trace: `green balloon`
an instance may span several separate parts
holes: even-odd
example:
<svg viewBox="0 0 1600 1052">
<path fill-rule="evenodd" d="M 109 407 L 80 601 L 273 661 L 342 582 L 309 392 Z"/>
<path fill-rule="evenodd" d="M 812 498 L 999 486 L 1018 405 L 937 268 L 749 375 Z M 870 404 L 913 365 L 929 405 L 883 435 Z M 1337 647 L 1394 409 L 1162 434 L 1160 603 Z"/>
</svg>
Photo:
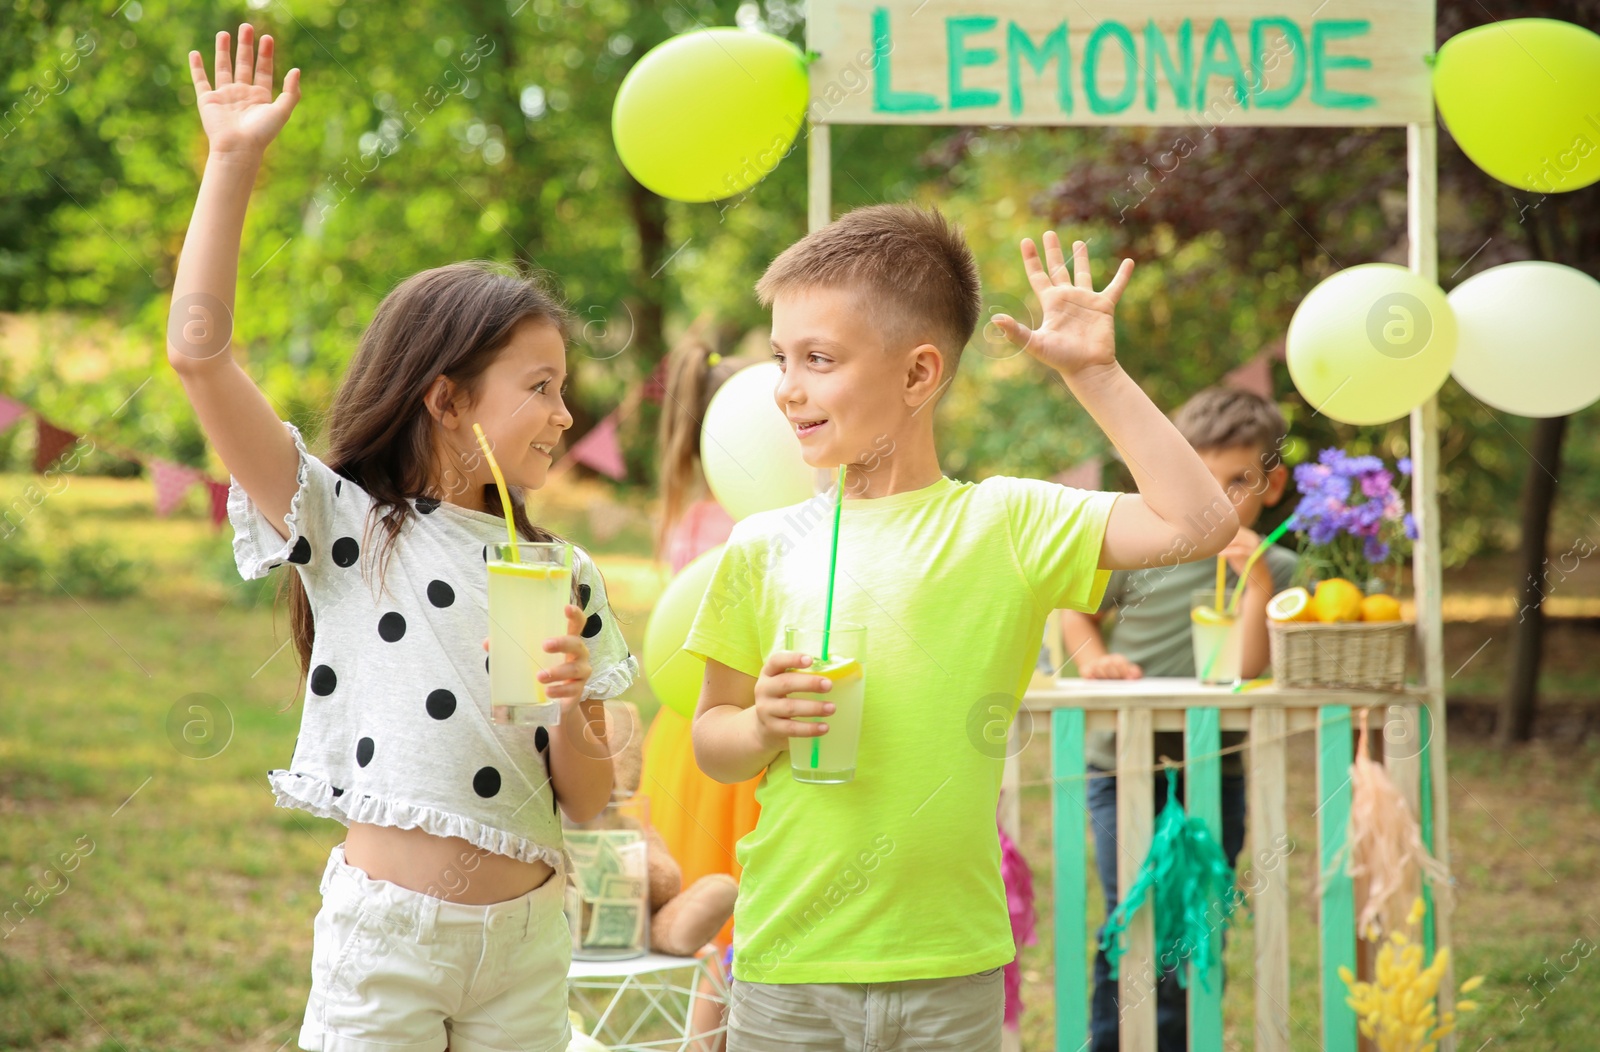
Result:
<svg viewBox="0 0 1600 1052">
<path fill-rule="evenodd" d="M 643 651 L 644 669 L 649 686 L 661 703 L 686 718 L 692 718 L 698 702 L 705 666 L 704 660 L 682 649 L 708 587 L 724 546 L 718 545 L 695 558 L 670 580 L 652 612 L 646 628 Z"/>
<path fill-rule="evenodd" d="M 1433 74 L 1434 95 L 1446 127 L 1470 160 L 1493 178 L 1514 187 L 1545 193 L 1573 191 L 1600 180 L 1600 35 L 1576 25 L 1551 19 L 1511 19 L 1465 31 L 1447 40 L 1438 53 Z"/>
<path fill-rule="evenodd" d="M 1395 264 L 1363 264 L 1336 273 L 1314 287 L 1297 308 L 1287 331 L 1287 366 L 1297 389 L 1315 409 L 1335 420 L 1356 425 L 1376 425 L 1402 418 L 1438 391 L 1450 373 L 1457 347 L 1457 324 L 1453 310 L 1439 286 Z"/>
<path fill-rule="evenodd" d="M 616 98 L 613 113 L 613 135 L 618 155 L 629 172 L 644 186 L 663 197 L 688 202 L 708 202 L 737 195 L 760 181 L 785 156 L 804 122 L 809 92 L 805 57 L 793 44 L 769 34 L 732 28 L 713 28 L 679 35 L 650 50 L 626 75 Z"/>
</svg>

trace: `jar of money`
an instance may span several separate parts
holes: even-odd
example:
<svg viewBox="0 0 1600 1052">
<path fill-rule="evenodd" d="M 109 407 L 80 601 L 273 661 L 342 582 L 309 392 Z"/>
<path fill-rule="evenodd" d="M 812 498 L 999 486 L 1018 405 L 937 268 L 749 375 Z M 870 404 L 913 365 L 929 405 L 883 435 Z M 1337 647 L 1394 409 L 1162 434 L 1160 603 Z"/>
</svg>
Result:
<svg viewBox="0 0 1600 1052">
<path fill-rule="evenodd" d="M 565 898 L 565 910 L 572 935 L 572 957 L 579 960 L 612 960 L 643 956 L 648 950 L 649 911 L 646 830 L 648 815 L 648 799 L 641 795 L 611 802 L 595 819 L 579 824 L 563 818 L 565 846 L 569 862 Z"/>
</svg>

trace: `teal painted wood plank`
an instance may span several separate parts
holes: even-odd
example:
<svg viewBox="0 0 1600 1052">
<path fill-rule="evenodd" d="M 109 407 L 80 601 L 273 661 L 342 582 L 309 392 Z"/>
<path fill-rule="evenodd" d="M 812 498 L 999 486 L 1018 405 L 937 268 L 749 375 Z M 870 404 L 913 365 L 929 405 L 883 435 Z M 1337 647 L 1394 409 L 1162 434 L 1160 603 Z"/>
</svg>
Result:
<svg viewBox="0 0 1600 1052">
<path fill-rule="evenodd" d="M 1318 741 L 1318 805 L 1319 869 L 1328 882 L 1320 901 L 1320 934 L 1323 1052 L 1357 1052 L 1358 1034 L 1355 1012 L 1346 1004 L 1347 988 L 1337 972 L 1340 966 L 1357 971 L 1353 881 L 1346 875 L 1344 854 L 1351 799 L 1349 772 L 1353 759 L 1350 707 L 1331 705 L 1319 708 Z"/>
<path fill-rule="evenodd" d="M 1221 809 L 1220 758 L 1215 755 L 1220 748 L 1220 712 L 1215 706 L 1187 709 L 1185 757 L 1189 758 L 1185 776 L 1184 802 L 1187 815 L 1201 819 L 1219 844 L 1222 840 Z M 1223 1048 L 1222 979 L 1222 932 L 1220 924 L 1210 935 L 1214 963 L 1202 982 L 1191 961 L 1185 965 L 1188 969 L 1189 1052 L 1220 1052 Z"/>
<path fill-rule="evenodd" d="M 1420 754 L 1419 815 L 1420 834 L 1422 842 L 1431 855 L 1436 853 L 1434 822 L 1434 800 L 1431 749 L 1431 711 L 1425 704 L 1419 707 L 1419 732 L 1421 744 Z M 1422 940 L 1424 948 L 1424 966 L 1431 966 L 1436 954 L 1435 903 L 1431 882 L 1424 878 L 1421 887 L 1425 910 L 1422 928 Z"/>
<path fill-rule="evenodd" d="M 1085 714 L 1083 710 L 1057 709 L 1051 714 L 1052 801 L 1056 1034 L 1056 1052 L 1077 1052 L 1086 1047 L 1089 1032 L 1087 947 L 1086 798 L 1084 747 Z"/>
</svg>

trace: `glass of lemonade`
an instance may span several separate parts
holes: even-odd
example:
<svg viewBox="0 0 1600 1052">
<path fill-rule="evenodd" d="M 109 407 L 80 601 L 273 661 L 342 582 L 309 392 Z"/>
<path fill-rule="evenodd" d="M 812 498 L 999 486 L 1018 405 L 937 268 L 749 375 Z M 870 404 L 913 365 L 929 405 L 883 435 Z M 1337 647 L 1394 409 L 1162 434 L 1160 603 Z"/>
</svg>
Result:
<svg viewBox="0 0 1600 1052">
<path fill-rule="evenodd" d="M 1202 684 L 1231 685 L 1239 681 L 1241 669 L 1240 646 L 1241 634 L 1238 629 L 1238 616 L 1216 608 L 1216 594 L 1214 588 L 1193 591 L 1191 603 L 1191 627 L 1196 677 Z"/>
<path fill-rule="evenodd" d="M 487 570 L 490 653 L 489 662 L 492 723 L 557 725 L 560 717 L 560 701 L 546 698 L 545 685 L 537 681 L 537 672 L 566 662 L 566 653 L 544 651 L 544 640 L 568 634 L 564 609 L 572 600 L 572 547 L 567 543 L 517 543 L 513 561 L 510 543 L 491 544 Z"/>
<path fill-rule="evenodd" d="M 831 702 L 836 708 L 830 716 L 795 718 L 800 721 L 827 724 L 829 730 L 821 736 L 790 738 L 789 751 L 792 773 L 796 781 L 817 784 L 838 784 L 853 781 L 862 721 L 865 683 L 864 664 L 866 628 L 858 624 L 835 622 L 829 635 L 829 661 L 821 661 L 823 631 L 819 628 L 785 627 L 783 649 L 811 655 L 813 664 L 793 671 L 815 674 L 829 679 L 833 685 L 827 693 L 795 692 L 793 698 Z"/>
</svg>

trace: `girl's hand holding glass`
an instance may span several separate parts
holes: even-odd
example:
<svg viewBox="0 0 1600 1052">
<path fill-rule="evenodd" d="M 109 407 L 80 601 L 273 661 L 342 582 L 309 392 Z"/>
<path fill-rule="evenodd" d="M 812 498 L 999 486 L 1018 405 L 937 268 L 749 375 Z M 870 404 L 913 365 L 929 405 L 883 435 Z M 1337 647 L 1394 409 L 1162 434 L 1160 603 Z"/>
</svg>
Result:
<svg viewBox="0 0 1600 1052">
<path fill-rule="evenodd" d="M 588 647 L 581 634 L 585 619 L 581 608 L 570 603 L 563 609 L 568 623 L 568 635 L 545 639 L 540 648 L 547 653 L 565 653 L 569 659 L 560 664 L 542 669 L 536 676 L 545 687 L 546 696 L 552 700 L 570 701 L 580 699 L 592 673 Z M 487 637 L 482 644 L 486 652 L 490 649 Z"/>
<path fill-rule="evenodd" d="M 565 653 L 568 657 L 567 662 L 539 671 L 537 679 L 545 685 L 547 698 L 564 701 L 581 699 L 591 673 L 588 647 L 580 634 L 585 620 L 582 608 L 569 604 L 564 609 L 568 624 L 568 635 L 546 639 L 541 648 L 548 653 Z"/>
</svg>

